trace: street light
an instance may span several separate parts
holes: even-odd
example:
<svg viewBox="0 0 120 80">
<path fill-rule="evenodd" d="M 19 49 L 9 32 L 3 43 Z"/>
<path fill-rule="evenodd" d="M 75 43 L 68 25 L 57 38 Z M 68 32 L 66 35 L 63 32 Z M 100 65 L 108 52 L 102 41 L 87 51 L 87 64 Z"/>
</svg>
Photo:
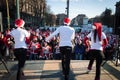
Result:
<svg viewBox="0 0 120 80">
<path fill-rule="evenodd" d="M 17 19 L 20 18 L 20 14 L 19 7 L 19 0 L 16 0 L 16 4 L 17 12 Z"/>
<path fill-rule="evenodd" d="M 0 11 L 0 31 L 3 32 L 2 20 L 2 13 Z"/>
<path fill-rule="evenodd" d="M 67 11 L 67 16 L 69 19 L 69 0 L 67 0 L 67 9 L 66 7 Z"/>
<path fill-rule="evenodd" d="M 7 10 L 7 19 L 8 25 L 8 29 L 10 29 L 10 20 L 9 9 L 8 0 L 6 0 L 6 4 Z"/>
</svg>

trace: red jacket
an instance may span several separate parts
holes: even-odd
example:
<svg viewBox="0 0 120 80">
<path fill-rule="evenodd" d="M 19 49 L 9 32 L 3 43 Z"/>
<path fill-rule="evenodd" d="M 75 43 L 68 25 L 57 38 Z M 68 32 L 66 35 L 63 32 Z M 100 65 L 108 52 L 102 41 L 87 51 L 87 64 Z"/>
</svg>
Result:
<svg viewBox="0 0 120 80">
<path fill-rule="evenodd" d="M 31 41 L 31 42 L 28 48 L 29 48 L 30 52 L 35 53 L 33 54 L 39 53 L 40 49 L 41 46 L 40 46 L 39 42 L 34 43 L 34 42 Z"/>
</svg>

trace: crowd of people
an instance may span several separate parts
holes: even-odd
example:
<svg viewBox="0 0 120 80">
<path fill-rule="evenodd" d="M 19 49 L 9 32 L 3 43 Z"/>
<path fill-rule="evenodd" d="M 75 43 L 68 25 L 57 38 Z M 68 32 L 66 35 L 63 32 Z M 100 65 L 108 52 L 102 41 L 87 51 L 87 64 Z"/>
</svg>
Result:
<svg viewBox="0 0 120 80">
<path fill-rule="evenodd" d="M 45 38 L 50 35 L 50 34 L 54 32 L 48 29 L 44 30 L 46 29 L 29 29 L 28 31 L 30 34 L 30 42 L 31 43 L 27 44 L 28 49 L 26 54 L 27 56 L 27 60 L 40 60 L 45 59 L 43 60 L 50 59 L 61 59 L 59 47 L 59 36 L 56 36 L 54 37 L 48 42 L 45 41 Z M 73 43 L 73 47 L 72 56 L 71 58 L 75 60 L 83 60 L 88 59 L 87 56 L 86 52 L 86 48 L 84 42 L 83 43 L 84 37 L 90 32 L 76 32 L 75 34 L 75 38 Z M 0 32 L 0 42 L 1 40 L 0 44 L 1 50 L 0 50 L 2 55 L 5 56 L 6 56 L 10 59 L 13 60 L 15 59 L 14 54 L 13 47 L 14 49 L 14 40 L 13 38 L 9 36 L 11 30 L 15 29 L 13 28 L 13 29 L 9 30 L 11 29 L 5 31 L 4 33 L 2 32 Z M 108 39 L 109 44 L 108 44 L 104 50 L 105 50 L 105 53 L 111 52 L 113 51 L 114 46 L 116 43 L 116 36 L 110 33 L 111 34 L 106 34 Z M 109 54 L 104 54 L 107 56 L 105 57 L 109 56 Z"/>
</svg>

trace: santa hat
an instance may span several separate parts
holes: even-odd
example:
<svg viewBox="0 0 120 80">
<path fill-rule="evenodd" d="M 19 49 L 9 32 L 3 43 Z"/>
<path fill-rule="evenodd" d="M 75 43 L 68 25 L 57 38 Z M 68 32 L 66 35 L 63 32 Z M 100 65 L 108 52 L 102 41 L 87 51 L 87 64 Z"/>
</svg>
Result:
<svg viewBox="0 0 120 80">
<path fill-rule="evenodd" d="M 97 30 L 99 40 L 101 41 L 102 29 L 102 24 L 100 23 L 95 22 L 95 24 L 94 22 L 92 28 Z"/>
<path fill-rule="evenodd" d="M 33 36 L 33 40 L 37 40 L 38 37 L 37 36 Z"/>
<path fill-rule="evenodd" d="M 70 23 L 70 19 L 68 18 L 64 18 L 64 24 L 65 24 L 69 25 Z"/>
<path fill-rule="evenodd" d="M 18 27 L 23 27 L 25 23 L 24 20 L 20 19 L 16 19 L 15 22 L 15 26 Z"/>
</svg>

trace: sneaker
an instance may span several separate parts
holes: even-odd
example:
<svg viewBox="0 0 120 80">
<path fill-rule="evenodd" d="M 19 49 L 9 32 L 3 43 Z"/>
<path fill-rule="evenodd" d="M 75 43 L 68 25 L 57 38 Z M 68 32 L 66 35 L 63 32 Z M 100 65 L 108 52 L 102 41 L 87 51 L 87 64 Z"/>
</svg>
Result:
<svg viewBox="0 0 120 80">
<path fill-rule="evenodd" d="M 23 71 L 21 75 L 24 76 L 25 76 L 24 72 Z"/>
<path fill-rule="evenodd" d="M 120 60 L 118 58 L 118 63 L 120 63 Z"/>
<path fill-rule="evenodd" d="M 95 80 L 100 80 L 100 78 L 95 78 Z"/>
<path fill-rule="evenodd" d="M 87 69 L 86 73 L 89 74 L 91 70 L 89 69 Z"/>
</svg>

